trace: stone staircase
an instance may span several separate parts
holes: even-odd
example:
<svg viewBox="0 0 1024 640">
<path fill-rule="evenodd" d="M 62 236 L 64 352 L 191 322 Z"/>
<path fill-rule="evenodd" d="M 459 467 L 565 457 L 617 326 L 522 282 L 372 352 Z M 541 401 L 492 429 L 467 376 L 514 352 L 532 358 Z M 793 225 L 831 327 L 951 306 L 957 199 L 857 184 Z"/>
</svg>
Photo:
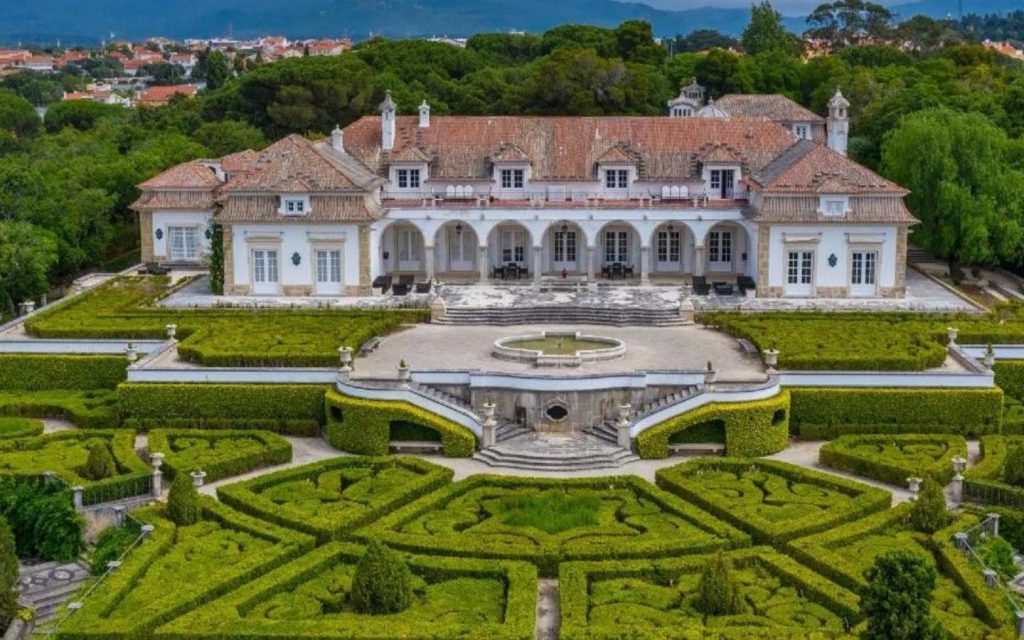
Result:
<svg viewBox="0 0 1024 640">
<path fill-rule="evenodd" d="M 507 423 L 498 426 L 495 431 L 495 440 L 497 444 L 513 438 L 529 433 L 530 430 L 520 424 L 514 423 Z"/>
<path fill-rule="evenodd" d="M 701 387 L 695 386 L 690 386 L 673 393 L 662 397 L 641 406 L 630 415 L 631 424 L 660 410 L 688 399 L 701 393 Z"/>
<path fill-rule="evenodd" d="M 54 618 L 90 576 L 89 568 L 79 562 L 60 564 L 53 562 L 44 562 L 36 564 L 24 564 L 20 566 L 19 589 L 19 601 L 24 605 L 34 609 L 37 632 L 45 632 L 49 622 Z"/>
<path fill-rule="evenodd" d="M 504 440 L 493 446 L 474 453 L 474 458 L 490 466 L 538 471 L 552 471 L 612 469 L 639 459 L 636 455 L 629 451 L 586 433 L 555 434 L 529 431 Z"/>
<path fill-rule="evenodd" d="M 411 387 L 416 391 L 425 396 L 429 397 L 442 403 L 458 407 L 472 411 L 470 404 L 461 398 L 432 386 L 420 384 L 415 384 Z"/>
<path fill-rule="evenodd" d="M 485 325 L 506 326 L 528 324 L 599 325 L 622 326 L 680 326 L 686 324 L 676 308 L 661 308 L 578 306 L 545 305 L 541 306 L 518 306 L 509 308 L 489 307 L 448 307 L 446 317 L 436 323 L 450 325 Z"/>
</svg>

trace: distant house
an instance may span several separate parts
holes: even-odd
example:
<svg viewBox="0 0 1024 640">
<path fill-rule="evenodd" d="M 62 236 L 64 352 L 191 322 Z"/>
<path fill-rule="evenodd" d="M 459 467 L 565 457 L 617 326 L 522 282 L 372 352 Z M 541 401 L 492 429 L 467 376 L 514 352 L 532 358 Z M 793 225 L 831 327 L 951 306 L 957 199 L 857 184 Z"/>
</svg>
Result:
<svg viewBox="0 0 1024 640">
<path fill-rule="evenodd" d="M 134 76 L 138 75 L 144 66 L 149 63 L 134 59 L 128 59 L 123 62 L 124 73 L 128 76 Z"/>
<path fill-rule="evenodd" d="M 139 94 L 137 102 L 138 106 L 145 107 L 156 107 L 166 105 L 175 96 L 180 95 L 189 98 L 195 97 L 198 89 L 195 85 L 174 85 L 170 86 L 156 86 L 150 87 L 144 90 Z"/>
<path fill-rule="evenodd" d="M 197 62 L 196 56 L 193 53 L 189 52 L 185 53 L 172 54 L 169 59 L 168 62 L 172 64 L 181 66 L 184 70 L 186 76 L 191 76 L 193 70 Z"/>
<path fill-rule="evenodd" d="M 338 40 L 330 39 L 307 41 L 304 46 L 309 52 L 309 56 L 322 56 L 339 55 L 345 51 L 351 49 L 352 45 L 351 41 L 347 39 Z"/>
<path fill-rule="evenodd" d="M 80 61 L 89 57 L 89 52 L 78 50 L 69 50 L 65 52 L 55 60 L 55 68 L 63 68 L 70 64 Z"/>
<path fill-rule="evenodd" d="M 0 69 L 19 67 L 23 65 L 28 59 L 32 57 L 30 51 L 22 49 L 0 49 Z"/>
<path fill-rule="evenodd" d="M 1011 43 L 1007 41 L 1001 41 L 997 42 L 986 39 L 983 43 L 985 47 L 1007 56 L 1019 59 L 1024 59 L 1024 52 L 1016 47 Z"/>
<path fill-rule="evenodd" d="M 34 55 L 25 60 L 23 65 L 25 69 L 45 73 L 51 73 L 54 71 L 55 61 L 52 56 Z"/>
<path fill-rule="evenodd" d="M 133 106 L 133 100 L 115 93 L 110 85 L 92 85 L 84 91 L 65 92 L 62 99 L 64 101 L 69 101 L 88 100 L 104 104 L 117 105 L 128 107 Z"/>
</svg>

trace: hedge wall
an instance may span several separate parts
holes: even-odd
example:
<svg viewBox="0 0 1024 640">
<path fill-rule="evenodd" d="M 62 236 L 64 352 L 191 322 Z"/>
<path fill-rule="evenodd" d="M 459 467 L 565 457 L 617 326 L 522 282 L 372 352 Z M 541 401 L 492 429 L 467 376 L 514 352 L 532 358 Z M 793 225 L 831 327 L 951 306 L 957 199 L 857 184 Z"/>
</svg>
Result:
<svg viewBox="0 0 1024 640">
<path fill-rule="evenodd" d="M 770 455 L 784 449 L 788 444 L 790 411 L 790 396 L 788 391 L 784 391 L 777 396 L 766 400 L 741 403 L 713 403 L 668 420 L 643 431 L 636 438 L 639 455 L 643 458 L 667 458 L 669 454 L 669 442 L 673 435 L 690 428 L 715 420 L 724 421 L 726 455 L 740 457 L 753 457 Z"/>
<path fill-rule="evenodd" d="M 0 354 L 0 390 L 22 390 L 29 391 L 62 389 L 81 390 L 106 388 L 111 390 L 126 379 L 127 362 L 124 356 L 84 355 Z"/>
<path fill-rule="evenodd" d="M 1004 390 L 1006 394 L 1015 398 L 1024 399 L 1024 361 L 1018 361 L 1002 360 L 996 362 L 993 368 L 996 384 Z"/>
<path fill-rule="evenodd" d="M 1011 448 L 1024 446 L 1024 436 L 985 436 L 980 439 L 981 461 L 966 471 L 964 482 L 964 496 L 974 502 L 1007 506 L 1024 509 L 1024 487 L 1018 487 L 1003 482 L 1003 469 L 1006 458 Z"/>
<path fill-rule="evenodd" d="M 273 433 L 256 430 L 225 430 L 217 431 L 186 429 L 156 429 L 148 434 L 148 451 L 165 453 L 164 469 L 172 479 L 177 473 L 188 473 L 198 468 L 206 473 L 205 481 L 211 482 L 224 478 L 242 474 L 257 468 L 287 463 L 292 460 L 292 445 L 285 439 Z"/>
<path fill-rule="evenodd" d="M 962 437 L 942 434 L 915 434 L 883 435 L 858 435 L 842 436 L 821 448 L 819 452 L 819 461 L 824 466 L 898 486 L 905 486 L 907 478 L 914 476 L 935 478 L 943 487 L 952 480 L 954 473 L 951 461 L 956 456 L 967 457 L 967 445 Z M 938 458 L 933 458 L 926 452 L 914 457 L 914 449 L 927 448 L 933 450 L 937 448 L 942 451 Z"/>
<path fill-rule="evenodd" d="M 90 390 L 86 391 L 58 390 L 56 391 L 36 391 L 0 392 L 0 416 L 10 416 L 40 418 L 58 418 L 68 420 L 83 428 L 107 428 L 119 426 L 120 421 L 117 409 L 117 393 L 112 390 Z"/>
<path fill-rule="evenodd" d="M 0 440 L 5 440 L 37 436 L 42 434 L 44 429 L 44 425 L 40 420 L 25 418 L 0 418 Z"/>
<path fill-rule="evenodd" d="M 148 384 L 126 383 L 117 387 L 121 413 L 126 425 L 138 429 L 169 428 L 227 428 L 260 429 L 297 436 L 318 436 L 324 413 L 324 395 L 326 387 L 315 385 L 225 384 Z"/>
<path fill-rule="evenodd" d="M 791 389 L 791 424 L 801 437 L 807 439 L 831 439 L 841 435 L 871 433 L 950 433 L 975 436 L 1000 432 L 1003 392 L 1000 388 L 982 389 L 924 389 L 828 388 L 797 387 Z"/>
<path fill-rule="evenodd" d="M 347 396 L 330 389 L 326 396 L 326 432 L 328 441 L 333 447 L 356 454 L 376 456 L 388 455 L 389 451 L 390 427 L 393 422 L 411 423 L 421 425 L 439 432 L 445 457 L 470 457 L 476 449 L 476 436 L 465 427 L 437 415 L 404 402 L 364 400 Z"/>
</svg>

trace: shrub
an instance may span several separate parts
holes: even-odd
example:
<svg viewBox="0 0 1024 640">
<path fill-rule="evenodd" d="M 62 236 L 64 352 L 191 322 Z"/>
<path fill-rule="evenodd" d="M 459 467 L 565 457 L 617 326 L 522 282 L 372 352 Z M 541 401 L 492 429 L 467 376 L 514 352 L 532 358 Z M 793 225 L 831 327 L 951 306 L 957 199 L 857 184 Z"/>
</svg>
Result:
<svg viewBox="0 0 1024 640">
<path fill-rule="evenodd" d="M 892 640 L 942 640 L 945 635 L 930 612 L 930 608 L 937 577 L 934 567 L 918 556 L 907 552 L 897 551 L 880 556 L 866 575 L 869 585 L 861 592 L 861 610 L 868 620 L 865 637 Z"/>
<path fill-rule="evenodd" d="M 637 449 L 642 458 L 668 458 L 670 440 L 691 429 L 699 428 L 711 421 L 722 421 L 724 425 L 726 450 L 727 456 L 750 457 L 769 455 L 784 449 L 788 443 L 790 398 L 789 391 L 784 391 L 777 396 L 767 400 L 739 403 L 713 403 L 693 410 L 644 430 L 637 437 Z"/>
<path fill-rule="evenodd" d="M 301 436 L 316 436 L 324 416 L 324 397 L 325 387 L 317 385 L 213 384 L 146 384 L 126 383 L 117 387 L 121 412 L 128 425 L 143 428 L 171 427 L 184 428 L 254 428 Z M 170 422 L 166 416 L 175 416 Z"/>
<path fill-rule="evenodd" d="M 996 570 L 1002 580 L 1007 581 L 1012 580 L 1020 571 L 1014 559 L 1015 554 L 1014 549 L 1007 540 L 1001 537 L 990 537 L 983 542 L 980 549 L 980 554 L 985 565 L 990 568 Z"/>
<path fill-rule="evenodd" d="M 61 562 L 70 562 L 78 556 L 81 550 L 84 521 L 75 511 L 70 493 L 55 484 L 47 485 L 37 480 L 28 481 L 11 478 L 0 478 L 0 516 L 6 519 L 14 534 L 17 553 L 20 557 L 33 556 Z"/>
<path fill-rule="evenodd" d="M 59 390 L 113 389 L 126 379 L 127 362 L 124 356 L 43 354 L 0 354 L 0 390 L 40 391 Z"/>
<path fill-rule="evenodd" d="M 18 594 L 17 590 L 19 577 L 19 565 L 18 558 L 15 552 L 15 542 L 13 534 L 5 518 L 0 517 L 0 628 L 5 629 L 12 619 L 18 608 Z"/>
<path fill-rule="evenodd" d="M 819 461 L 824 466 L 866 477 L 890 484 L 902 486 L 908 477 L 917 476 L 934 479 L 945 485 L 952 479 L 954 473 L 951 461 L 955 456 L 967 456 L 966 442 L 959 436 L 935 434 L 907 434 L 903 435 L 858 435 L 842 436 L 822 447 L 819 452 Z"/>
<path fill-rule="evenodd" d="M 998 433 L 1002 414 L 1002 392 L 999 388 L 983 389 L 890 389 L 868 388 L 821 388 L 800 387 L 790 389 L 791 397 L 792 424 L 803 439 L 832 439 L 842 435 L 877 433 L 950 433 L 962 435 L 981 435 Z"/>
<path fill-rule="evenodd" d="M 167 518 L 179 526 L 185 526 L 195 524 L 201 517 L 198 494 L 192 480 L 187 474 L 178 473 L 172 483 L 168 495 L 166 507 Z"/>
<path fill-rule="evenodd" d="M 90 569 L 93 576 L 103 575 L 108 569 L 108 563 L 118 559 L 136 539 L 140 533 L 136 527 L 111 527 L 102 531 L 98 537 L 95 546 L 90 556 Z"/>
<path fill-rule="evenodd" d="M 929 479 L 925 479 L 922 486 L 917 500 L 913 505 L 910 514 L 910 521 L 915 530 L 928 534 L 933 534 L 947 526 L 951 520 L 947 507 L 946 499 L 941 485 L 936 481 Z"/>
<path fill-rule="evenodd" d="M 161 452 L 165 454 L 164 468 L 171 477 L 188 473 L 196 468 L 200 468 L 207 473 L 206 481 L 210 482 L 247 472 L 260 467 L 288 463 L 292 458 L 292 446 L 286 439 L 272 433 L 256 430 L 234 430 L 214 431 L 181 429 L 183 430 L 155 430 L 149 433 L 148 448 L 150 452 Z"/>
<path fill-rule="evenodd" d="M 87 445 L 89 452 L 83 474 L 83 476 L 93 481 L 97 481 L 112 477 L 117 473 L 116 465 L 107 443 L 102 440 L 96 439 L 89 441 Z"/>
<path fill-rule="evenodd" d="M 37 436 L 42 434 L 44 430 L 44 425 L 40 420 L 25 418 L 0 418 L 0 440 L 21 438 Z"/>
<path fill-rule="evenodd" d="M 470 457 L 476 448 L 476 437 L 469 429 L 435 414 L 403 402 L 365 400 L 349 397 L 332 390 L 326 394 L 327 440 L 333 447 L 356 454 L 378 456 L 388 454 L 391 425 L 397 422 L 407 425 L 411 423 L 435 430 L 440 434 L 444 455 L 451 457 Z"/>
<path fill-rule="evenodd" d="M 1024 445 L 1011 448 L 1008 453 L 1003 468 L 1003 480 L 1008 484 L 1018 487 L 1024 488 Z"/>
<path fill-rule="evenodd" d="M 59 418 L 68 420 L 82 428 L 111 428 L 119 425 L 116 393 L 109 390 L 90 390 L 86 391 L 59 390 L 55 391 L 0 391 L 0 416 L 12 416 L 36 418 Z"/>
<path fill-rule="evenodd" d="M 965 497 L 976 502 L 1005 505 L 1020 509 L 1024 508 L 1024 488 L 1008 484 L 1004 481 L 1007 457 L 1012 449 L 1024 446 L 1024 436 L 983 436 L 980 440 L 982 459 L 965 473 L 964 488 Z"/>
<path fill-rule="evenodd" d="M 697 606 L 704 615 L 705 623 L 709 616 L 734 615 L 742 611 L 739 593 L 737 586 L 732 578 L 729 563 L 720 551 L 704 568 L 698 588 Z"/>
<path fill-rule="evenodd" d="M 371 540 L 364 555 L 357 564 L 352 583 L 352 601 L 357 610 L 372 615 L 393 614 L 401 612 L 408 608 L 412 600 L 411 573 L 402 557 L 378 541 Z"/>
</svg>

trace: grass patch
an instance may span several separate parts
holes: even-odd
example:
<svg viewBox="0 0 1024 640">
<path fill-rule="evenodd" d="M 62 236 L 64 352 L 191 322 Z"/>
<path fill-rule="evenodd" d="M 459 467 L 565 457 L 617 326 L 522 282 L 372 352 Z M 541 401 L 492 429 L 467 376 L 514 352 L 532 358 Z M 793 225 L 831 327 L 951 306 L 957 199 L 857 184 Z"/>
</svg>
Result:
<svg viewBox="0 0 1024 640">
<path fill-rule="evenodd" d="M 504 513 L 502 522 L 513 527 L 532 527 L 549 534 L 556 534 L 576 528 L 598 525 L 602 502 L 597 496 L 571 496 L 560 490 L 551 490 L 532 496 L 510 496 L 502 500 L 497 510 Z"/>
<path fill-rule="evenodd" d="M 43 435 L 44 425 L 40 420 L 25 418 L 0 418 L 0 440 L 5 440 Z"/>
</svg>

